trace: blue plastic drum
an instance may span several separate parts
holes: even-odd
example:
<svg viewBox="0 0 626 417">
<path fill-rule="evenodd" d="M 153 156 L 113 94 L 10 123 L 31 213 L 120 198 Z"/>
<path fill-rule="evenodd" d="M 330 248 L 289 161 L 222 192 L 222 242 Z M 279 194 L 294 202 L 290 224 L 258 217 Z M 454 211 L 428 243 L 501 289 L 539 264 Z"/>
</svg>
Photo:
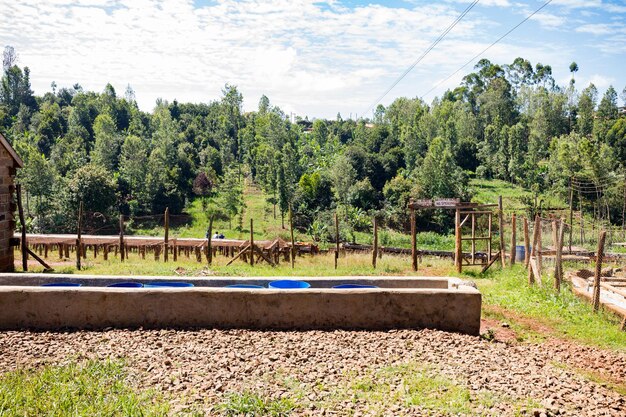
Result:
<svg viewBox="0 0 626 417">
<path fill-rule="evenodd" d="M 274 289 L 303 289 L 310 288 L 310 284 L 308 282 L 295 280 L 280 280 L 276 281 L 270 282 L 268 287 Z"/>
<path fill-rule="evenodd" d="M 380 287 L 372 285 L 356 284 L 341 284 L 331 287 L 334 289 L 369 289 L 378 288 Z"/>
<path fill-rule="evenodd" d="M 47 283 L 40 285 L 43 287 L 80 287 L 83 285 L 79 283 L 67 282 L 53 282 L 51 283 Z"/>
<path fill-rule="evenodd" d="M 259 285 L 245 284 L 233 284 L 231 285 L 227 285 L 226 288 L 235 288 L 254 289 L 263 289 L 264 287 Z"/>
<path fill-rule="evenodd" d="M 107 287 L 124 288 L 139 288 L 143 287 L 143 283 L 133 282 L 117 282 L 119 283 L 115 283 L 107 285 Z"/>
<path fill-rule="evenodd" d="M 152 282 L 145 284 L 144 283 L 144 287 L 149 288 L 183 288 L 194 287 L 194 283 L 180 282 L 168 282 L 164 281 L 162 282 Z"/>
</svg>

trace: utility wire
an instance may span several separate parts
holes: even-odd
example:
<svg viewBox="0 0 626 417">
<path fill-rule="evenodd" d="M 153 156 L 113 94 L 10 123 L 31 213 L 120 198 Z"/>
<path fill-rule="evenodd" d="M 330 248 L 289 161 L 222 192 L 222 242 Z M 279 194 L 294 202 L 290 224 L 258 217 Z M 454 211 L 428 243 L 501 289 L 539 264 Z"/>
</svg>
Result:
<svg viewBox="0 0 626 417">
<path fill-rule="evenodd" d="M 408 74 L 442 39 L 457 25 L 460 21 L 480 0 L 475 0 L 457 17 L 434 42 L 405 70 L 383 94 L 376 99 L 374 103 L 370 106 L 368 108 L 363 114 L 366 115 Z"/>
<path fill-rule="evenodd" d="M 540 11 L 549 4 L 550 4 L 552 0 L 549 0 L 537 9 L 499 38 L 486 48 L 484 49 L 469 60 L 463 65 L 453 73 L 443 80 L 439 82 L 424 94 L 420 96 L 422 98 L 426 96 L 434 90 L 443 83 L 447 81 L 480 56 L 503 39 L 520 26 Z"/>
</svg>

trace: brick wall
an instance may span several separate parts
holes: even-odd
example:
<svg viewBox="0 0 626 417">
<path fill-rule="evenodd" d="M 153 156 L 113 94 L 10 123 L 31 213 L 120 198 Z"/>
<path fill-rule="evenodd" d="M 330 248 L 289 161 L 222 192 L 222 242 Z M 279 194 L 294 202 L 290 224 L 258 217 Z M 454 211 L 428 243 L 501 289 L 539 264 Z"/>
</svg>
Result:
<svg viewBox="0 0 626 417">
<path fill-rule="evenodd" d="M 10 246 L 10 240 L 13 236 L 15 228 L 14 212 L 16 206 L 14 202 L 14 178 L 16 166 L 13 159 L 5 148 L 0 145 L 0 272 L 10 272 L 14 270 L 14 248 Z"/>
</svg>

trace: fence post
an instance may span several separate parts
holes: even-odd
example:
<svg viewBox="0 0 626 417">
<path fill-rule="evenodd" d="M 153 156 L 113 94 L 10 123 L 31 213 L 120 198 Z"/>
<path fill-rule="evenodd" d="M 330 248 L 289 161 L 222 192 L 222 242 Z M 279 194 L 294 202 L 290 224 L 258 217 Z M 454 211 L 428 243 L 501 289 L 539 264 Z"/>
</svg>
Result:
<svg viewBox="0 0 626 417">
<path fill-rule="evenodd" d="M 555 289 L 560 293 L 560 289 L 562 278 L 563 280 L 562 258 L 563 244 L 565 228 L 565 220 L 563 217 L 561 220 L 558 236 L 558 241 L 556 249 L 557 250 L 556 255 L 555 285 Z"/>
<path fill-rule="evenodd" d="M 601 231 L 598 242 L 596 257 L 596 263 L 594 280 L 593 297 L 593 308 L 594 312 L 598 312 L 600 301 L 600 292 L 601 276 L 602 264 L 604 253 L 604 248 L 606 236 L 606 231 Z"/>
<path fill-rule="evenodd" d="M 502 268 L 506 268 L 506 252 L 504 234 L 504 219 L 502 196 L 499 196 L 498 200 L 499 216 L 499 227 L 500 255 Z"/>
<path fill-rule="evenodd" d="M 253 268 L 254 264 L 254 242 L 253 223 L 253 218 L 251 218 L 250 221 L 250 264 Z"/>
<path fill-rule="evenodd" d="M 121 262 L 124 262 L 125 257 L 124 238 L 124 219 L 123 214 L 120 214 L 119 219 L 119 230 L 120 228 L 119 237 L 119 244 L 120 256 Z"/>
<path fill-rule="evenodd" d="M 524 217 L 523 222 L 523 226 L 525 253 L 525 257 L 524 261 L 525 267 L 527 270 L 529 266 L 531 245 L 530 246 L 529 234 L 529 230 L 528 221 L 527 217 Z"/>
<path fill-rule="evenodd" d="M 26 234 L 26 228 L 23 208 L 21 194 L 21 184 L 16 184 L 15 188 L 16 192 L 18 208 L 18 213 L 20 221 L 21 227 L 21 240 L 20 244 L 22 257 L 22 263 L 23 271 L 26 272 L 28 271 L 28 256 Z"/>
<path fill-rule="evenodd" d="M 374 216 L 373 221 L 373 242 L 372 261 L 372 265 L 374 269 L 376 269 L 378 250 L 378 236 L 377 221 L 376 216 Z"/>
<path fill-rule="evenodd" d="M 169 254 L 169 208 L 168 206 L 165 210 L 164 219 L 164 262 L 168 262 Z"/>
<path fill-rule="evenodd" d="M 412 206 L 410 209 L 411 237 L 411 243 L 412 265 L 412 270 L 417 272 L 418 268 L 418 256 L 417 252 L 416 231 L 416 221 L 415 210 Z"/>
<path fill-rule="evenodd" d="M 207 259 L 208 265 L 212 265 L 212 230 L 214 217 L 212 214 L 209 219 L 209 224 L 207 236 L 207 249 L 208 247 Z"/>
<path fill-rule="evenodd" d="M 461 274 L 462 271 L 462 241 L 461 230 L 460 209 L 457 208 L 455 212 L 455 257 L 456 271 Z"/>
<path fill-rule="evenodd" d="M 510 255 L 510 265 L 511 267 L 515 264 L 516 260 L 516 215 L 517 214 L 513 213 L 511 218 L 512 224 L 511 244 Z"/>
<path fill-rule="evenodd" d="M 529 285 L 534 285 L 536 278 L 534 275 L 533 266 L 532 264 L 533 260 L 532 258 L 536 255 L 537 249 L 537 243 L 540 226 L 540 218 L 537 214 L 535 218 L 535 223 L 533 233 L 532 245 L 530 255 L 528 262 L 528 281 Z M 535 267 L 536 265 L 536 259 L 535 261 Z"/>
<path fill-rule="evenodd" d="M 79 205 L 79 209 L 77 223 L 77 228 L 76 251 L 76 266 L 77 270 L 81 270 L 81 257 L 83 248 L 82 247 L 82 225 L 83 205 L 83 201 L 81 200 Z"/>
<path fill-rule="evenodd" d="M 336 243 L 336 247 L 334 259 L 334 266 L 335 270 L 336 270 L 338 266 L 339 248 L 340 250 L 339 237 L 339 224 L 337 212 L 335 212 L 335 231 L 336 231 L 335 235 Z"/>
<path fill-rule="evenodd" d="M 295 254 L 296 252 L 294 235 L 293 222 L 293 215 L 292 210 L 290 205 L 289 212 L 290 233 L 291 241 L 291 247 L 290 251 L 291 257 L 291 264 L 292 270 L 295 266 Z"/>
</svg>

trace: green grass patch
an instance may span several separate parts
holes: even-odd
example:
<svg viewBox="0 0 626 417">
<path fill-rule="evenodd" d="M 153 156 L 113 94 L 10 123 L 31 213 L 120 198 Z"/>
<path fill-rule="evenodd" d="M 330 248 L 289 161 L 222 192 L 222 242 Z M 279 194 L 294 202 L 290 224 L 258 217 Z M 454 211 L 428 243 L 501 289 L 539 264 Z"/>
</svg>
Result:
<svg viewBox="0 0 626 417">
<path fill-rule="evenodd" d="M 48 366 L 34 370 L 18 370 L 0 375 L 0 416 L 96 416 L 166 416 L 169 410 L 168 404 L 162 401 L 151 392 L 136 392 L 128 382 L 123 362 L 119 361 L 90 361 L 83 364 L 71 363 L 61 366 Z"/>
<path fill-rule="evenodd" d="M 489 408 L 500 402 L 504 401 L 520 409 L 526 404 L 535 402 L 528 398 L 515 399 L 505 398 L 488 391 L 472 393 L 464 381 L 457 381 L 443 375 L 434 367 L 413 361 L 371 370 L 357 377 L 351 371 L 344 375 L 345 381 L 334 389 L 330 397 L 316 404 L 316 408 L 336 409 L 347 402 L 357 403 L 365 407 L 367 415 L 386 415 L 392 407 L 398 407 L 396 413 L 401 414 L 413 408 L 428 412 L 434 412 L 438 415 L 481 415 L 480 408 L 484 409 L 483 414 L 489 414 Z"/>
<path fill-rule="evenodd" d="M 535 323 L 555 330 L 553 335 L 583 342 L 587 344 L 626 352 L 626 333 L 619 330 L 619 319 L 611 313 L 602 311 L 598 313 L 593 312 L 591 304 L 576 297 L 565 282 L 559 294 L 553 288 L 550 277 L 544 276 L 543 285 L 529 286 L 527 282 L 527 272 L 520 264 L 514 267 L 503 270 L 496 270 L 484 278 L 473 277 L 477 283 L 483 295 L 483 301 L 487 310 L 491 306 L 497 306 L 519 318 L 530 319 Z"/>
<path fill-rule="evenodd" d="M 216 406 L 215 410 L 223 415 L 232 416 L 261 416 L 282 417 L 290 415 L 292 411 L 296 409 L 296 404 L 290 399 L 274 399 L 250 392 L 246 391 L 241 393 L 232 393 L 228 395 L 225 400 Z"/>
</svg>

